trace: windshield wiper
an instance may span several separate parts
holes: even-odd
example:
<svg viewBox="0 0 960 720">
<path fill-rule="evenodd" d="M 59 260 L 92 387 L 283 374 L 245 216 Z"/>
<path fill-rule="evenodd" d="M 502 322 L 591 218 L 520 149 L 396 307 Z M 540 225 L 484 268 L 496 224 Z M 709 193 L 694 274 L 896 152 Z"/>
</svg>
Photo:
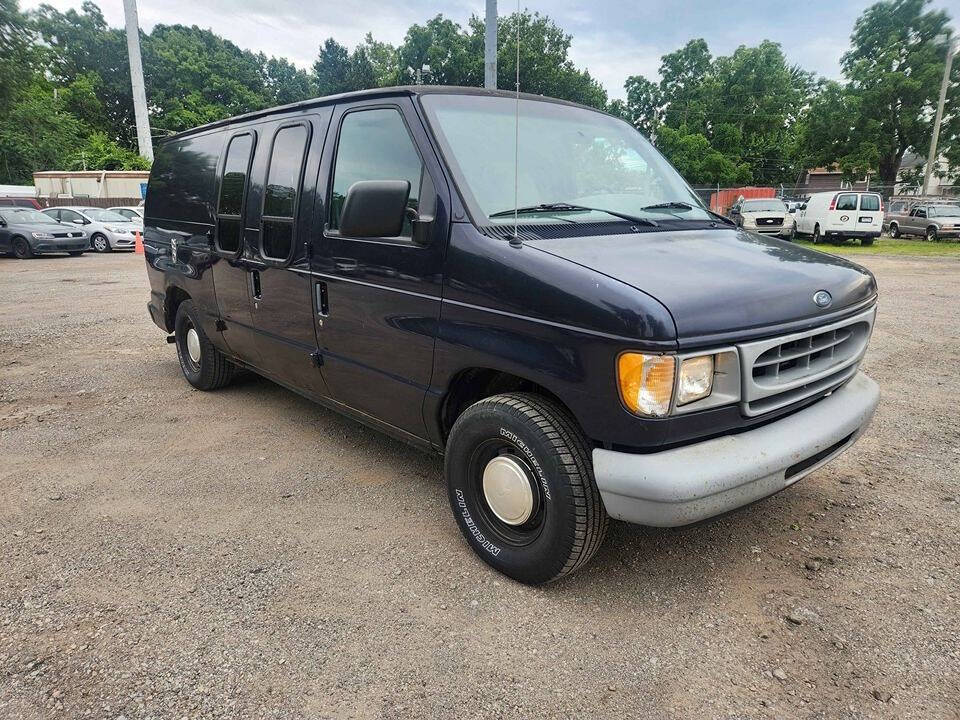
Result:
<svg viewBox="0 0 960 720">
<path fill-rule="evenodd" d="M 695 205 L 680 201 L 670 201 L 647 206 L 640 209 L 647 211 L 672 210 L 670 209 L 685 211 L 695 209 Z M 712 216 L 725 223 L 732 226 L 736 226 L 736 223 L 730 219 L 720 214 L 705 208 L 700 208 Z M 667 213 L 673 215 L 679 217 L 673 213 Z"/>
<path fill-rule="evenodd" d="M 576 211 L 589 211 L 600 212 L 629 221 L 636 224 L 654 227 L 660 227 L 655 220 L 635 216 L 603 208 L 597 208 L 561 202 L 545 203 L 496 212 L 488 216 L 492 218 L 499 217 L 507 217 L 515 214 L 527 214 Z"/>
</svg>

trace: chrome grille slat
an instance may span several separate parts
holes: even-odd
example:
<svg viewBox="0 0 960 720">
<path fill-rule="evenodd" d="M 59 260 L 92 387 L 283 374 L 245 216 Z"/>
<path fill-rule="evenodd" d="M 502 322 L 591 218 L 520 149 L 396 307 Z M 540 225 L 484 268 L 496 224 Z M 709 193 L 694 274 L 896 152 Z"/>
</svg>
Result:
<svg viewBox="0 0 960 720">
<path fill-rule="evenodd" d="M 848 319 L 798 333 L 737 345 L 740 357 L 742 386 L 741 409 L 745 415 L 754 416 L 768 412 L 818 394 L 825 394 L 854 375 L 865 352 L 872 330 L 875 314 L 875 307 Z"/>
</svg>

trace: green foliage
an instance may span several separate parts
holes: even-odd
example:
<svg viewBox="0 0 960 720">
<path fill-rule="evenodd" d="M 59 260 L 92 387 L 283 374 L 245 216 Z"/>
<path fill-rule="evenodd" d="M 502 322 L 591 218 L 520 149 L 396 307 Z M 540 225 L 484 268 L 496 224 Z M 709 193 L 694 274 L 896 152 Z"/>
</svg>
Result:
<svg viewBox="0 0 960 720">
<path fill-rule="evenodd" d="M 72 148 L 77 147 L 82 139 L 82 125 L 74 116 L 64 110 L 61 103 L 54 99 L 51 89 L 39 81 L 17 92 L 0 119 L 0 183 L 31 184 L 33 171 L 60 168 L 68 162 Z"/>
<path fill-rule="evenodd" d="M 732 186 L 744 184 L 751 180 L 751 167 L 745 162 L 739 162 L 735 159 L 725 155 L 711 146 L 709 139 L 701 133 L 688 131 L 685 125 L 676 130 L 664 124 L 659 130 L 657 138 L 657 146 L 671 161 L 683 177 L 689 180 L 695 177 L 698 184 Z"/>
<path fill-rule="evenodd" d="M 841 57 L 845 84 L 826 83 L 803 118 L 804 151 L 814 164 L 839 166 L 848 177 L 874 171 L 885 185 L 894 183 L 904 154 L 911 148 L 925 155 L 932 130 L 931 120 L 938 97 L 949 33 L 949 16 L 943 11 L 926 10 L 931 0 L 883 0 L 868 8 L 858 19 L 851 37 L 851 49 Z M 948 119 L 941 137 L 941 150 L 949 155 L 959 151 L 957 137 L 958 121 L 953 117 Z M 955 103 L 960 95 L 960 63 L 954 63 L 949 102 Z"/>
<path fill-rule="evenodd" d="M 119 145 L 110 139 L 102 132 L 95 132 L 87 138 L 84 143 L 71 154 L 65 169 L 72 170 L 85 170 L 89 169 L 106 170 L 147 170 L 151 167 L 147 160 L 135 152 Z"/>
</svg>

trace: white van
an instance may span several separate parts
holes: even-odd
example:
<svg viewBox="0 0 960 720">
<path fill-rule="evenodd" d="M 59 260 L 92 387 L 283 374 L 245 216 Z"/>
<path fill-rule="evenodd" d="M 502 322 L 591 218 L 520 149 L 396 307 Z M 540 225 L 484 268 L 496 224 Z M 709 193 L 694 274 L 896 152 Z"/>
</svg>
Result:
<svg viewBox="0 0 960 720">
<path fill-rule="evenodd" d="M 862 245 L 871 245 L 881 233 L 883 222 L 883 206 L 881 197 L 878 193 L 850 191 L 833 191 L 813 194 L 795 213 L 796 219 L 795 231 L 797 235 L 811 235 L 815 244 L 827 239 L 838 244 L 850 238 L 859 238 Z"/>
</svg>

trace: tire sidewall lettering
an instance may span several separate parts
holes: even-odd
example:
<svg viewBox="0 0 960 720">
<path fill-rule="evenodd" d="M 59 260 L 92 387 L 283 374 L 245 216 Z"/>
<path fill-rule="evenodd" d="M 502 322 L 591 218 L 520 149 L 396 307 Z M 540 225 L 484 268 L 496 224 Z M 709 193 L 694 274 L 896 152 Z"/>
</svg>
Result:
<svg viewBox="0 0 960 720">
<path fill-rule="evenodd" d="M 469 511 L 463 491 L 459 488 L 455 488 L 457 502 L 463 522 L 479 546 L 495 557 L 499 555 L 502 549 L 485 537 L 474 521 Z"/>
<path fill-rule="evenodd" d="M 549 501 L 552 499 L 549 485 L 544 472 L 542 466 L 536 456 L 528 446 L 517 434 L 506 428 L 500 427 L 500 435 L 507 439 L 517 447 L 524 454 L 534 470 L 539 481 L 544 494 L 545 500 Z"/>
</svg>

